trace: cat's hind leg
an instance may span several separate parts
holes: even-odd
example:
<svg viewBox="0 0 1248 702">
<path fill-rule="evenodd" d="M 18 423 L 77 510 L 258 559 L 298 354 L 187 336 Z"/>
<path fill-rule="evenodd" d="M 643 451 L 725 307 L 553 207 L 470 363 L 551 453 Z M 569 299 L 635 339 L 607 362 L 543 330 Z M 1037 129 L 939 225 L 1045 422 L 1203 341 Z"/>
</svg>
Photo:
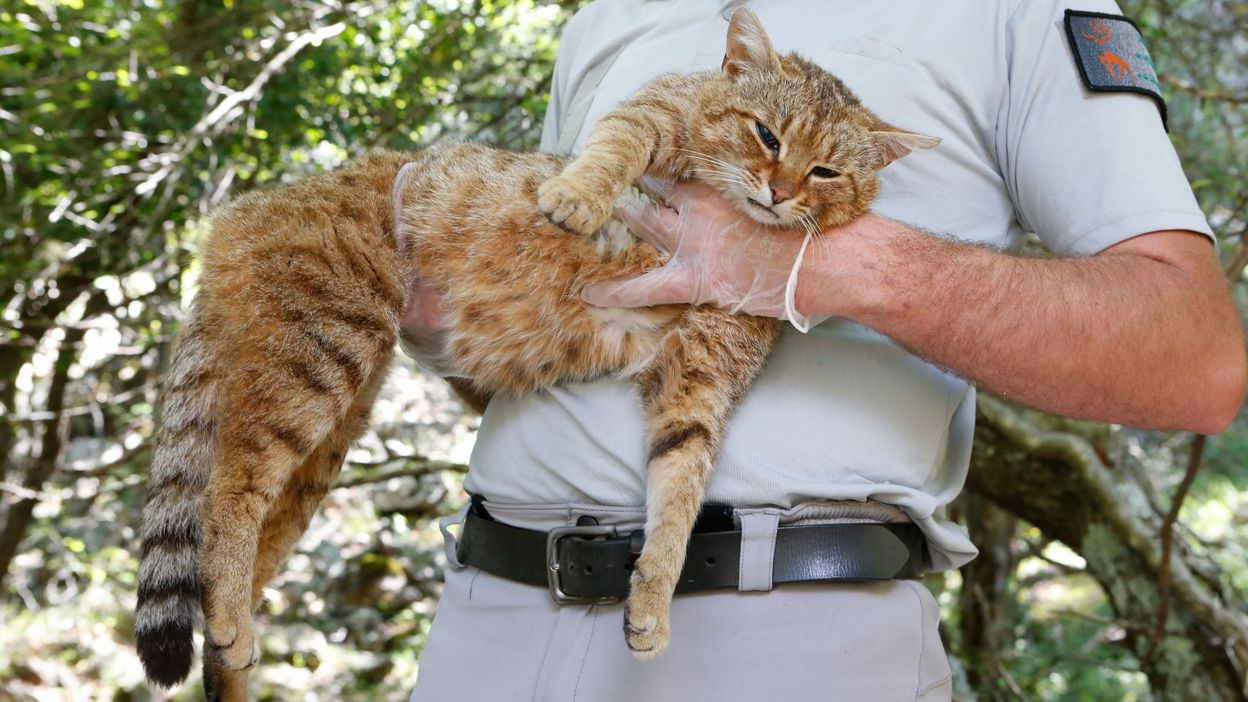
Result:
<svg viewBox="0 0 1248 702">
<path fill-rule="evenodd" d="M 257 661 L 258 651 L 252 618 L 252 594 L 261 530 L 288 481 L 332 433 L 346 423 L 356 399 L 376 372 L 384 372 L 393 352 L 404 294 L 397 277 L 388 285 L 347 270 L 337 271 L 353 253 L 344 247 L 325 253 L 275 249 L 269 257 L 234 276 L 226 272 L 213 282 L 216 302 L 246 311 L 226 336 L 232 370 L 223 388 L 218 448 L 203 508 L 204 537 L 200 565 L 206 646 L 230 670 L 246 669 Z"/>
<path fill-rule="evenodd" d="M 732 315 L 710 308 L 690 308 L 678 328 L 669 334 L 654 361 L 638 377 L 648 421 L 647 510 L 644 546 L 632 572 L 624 623 L 627 644 L 638 659 L 652 659 L 664 649 L 670 636 L 669 609 L 684 562 L 688 544 L 731 413 L 762 366 L 771 349 L 779 328 L 779 320 Z"/>
<path fill-rule="evenodd" d="M 338 479 L 349 445 L 365 431 L 372 405 L 387 372 L 384 365 L 356 397 L 344 420 L 292 474 L 264 519 L 258 543 L 256 565 L 252 583 L 251 606 L 254 615 L 263 604 L 263 588 L 274 576 L 283 560 L 305 531 L 315 511 Z M 216 656 L 204 656 L 204 686 L 208 702 L 246 702 L 249 670 L 229 670 Z"/>
</svg>

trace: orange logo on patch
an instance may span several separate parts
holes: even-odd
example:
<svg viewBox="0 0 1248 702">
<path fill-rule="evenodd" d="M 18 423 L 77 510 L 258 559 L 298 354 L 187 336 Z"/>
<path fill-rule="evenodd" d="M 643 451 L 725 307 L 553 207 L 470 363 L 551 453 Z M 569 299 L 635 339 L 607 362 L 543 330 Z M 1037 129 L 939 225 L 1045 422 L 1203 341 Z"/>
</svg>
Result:
<svg viewBox="0 0 1248 702">
<path fill-rule="evenodd" d="M 1136 77 L 1133 70 L 1127 62 L 1120 57 L 1106 49 L 1100 55 L 1099 60 L 1113 79 L 1119 81 L 1124 80 L 1129 74 L 1133 81 Z"/>
<path fill-rule="evenodd" d="M 1101 45 L 1103 45 L 1113 39 L 1113 35 L 1112 30 L 1108 24 L 1102 20 L 1098 19 L 1089 23 L 1089 27 L 1093 34 L 1083 33 L 1083 38 Z"/>
</svg>

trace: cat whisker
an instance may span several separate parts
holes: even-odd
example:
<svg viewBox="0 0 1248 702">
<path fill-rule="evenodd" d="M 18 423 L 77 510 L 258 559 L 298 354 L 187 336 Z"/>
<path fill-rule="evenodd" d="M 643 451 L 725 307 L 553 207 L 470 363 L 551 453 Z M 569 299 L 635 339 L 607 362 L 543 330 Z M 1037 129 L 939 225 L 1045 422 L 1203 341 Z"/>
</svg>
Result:
<svg viewBox="0 0 1248 702">
<path fill-rule="evenodd" d="M 739 176 L 735 174 L 722 172 L 716 169 L 698 169 L 698 176 L 700 180 L 708 181 L 723 182 L 745 188 L 745 184 Z"/>
<path fill-rule="evenodd" d="M 730 183 L 742 186 L 744 187 L 744 183 L 737 177 L 727 174 L 715 172 L 708 172 L 704 171 L 699 173 L 699 178 L 703 180 L 711 180 Z"/>
<path fill-rule="evenodd" d="M 743 175 L 748 173 L 747 169 L 737 165 L 695 150 L 683 148 L 677 148 L 676 151 L 682 152 L 688 154 L 694 158 L 730 171 Z"/>
<path fill-rule="evenodd" d="M 724 160 L 706 153 L 691 149 L 680 147 L 676 147 L 674 150 L 700 158 L 719 163 L 719 164 L 731 166 L 735 168 L 741 168 Z"/>
<path fill-rule="evenodd" d="M 799 215 L 798 222 L 809 236 L 811 237 L 815 244 L 821 248 L 825 254 L 829 252 L 828 242 L 823 234 L 820 230 L 812 214 L 808 211 Z"/>
<path fill-rule="evenodd" d="M 802 213 L 797 215 L 795 220 L 797 225 L 801 227 L 807 234 L 813 234 L 810 224 L 805 213 Z"/>
<path fill-rule="evenodd" d="M 729 183 L 737 185 L 745 189 L 749 189 L 740 177 L 734 175 L 715 172 L 709 172 L 705 171 L 700 174 L 700 179 L 706 181 L 716 181 Z"/>
<path fill-rule="evenodd" d="M 831 250 L 830 242 L 827 237 L 825 232 L 819 227 L 812 214 L 808 212 L 803 216 L 809 221 L 809 225 L 813 240 L 820 247 L 824 254 L 829 254 Z"/>
</svg>

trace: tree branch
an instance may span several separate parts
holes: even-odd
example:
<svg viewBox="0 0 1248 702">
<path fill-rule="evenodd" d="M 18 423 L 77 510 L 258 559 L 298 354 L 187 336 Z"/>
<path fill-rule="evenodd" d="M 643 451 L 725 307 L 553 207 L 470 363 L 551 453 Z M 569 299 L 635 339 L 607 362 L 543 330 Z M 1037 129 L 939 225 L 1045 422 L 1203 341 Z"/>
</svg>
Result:
<svg viewBox="0 0 1248 702">
<path fill-rule="evenodd" d="M 1179 90 L 1196 96 L 1201 99 L 1236 104 L 1248 104 L 1248 95 L 1233 94 L 1203 89 L 1187 81 L 1167 75 L 1160 75 L 1159 77 L 1162 83 Z"/>
<path fill-rule="evenodd" d="M 1000 399 L 980 393 L 977 407 L 987 422 L 1022 450 L 1037 458 L 1057 461 L 1075 471 L 1079 478 L 1079 487 L 1094 506 L 1098 517 L 1104 519 L 1117 536 L 1151 568 L 1158 571 L 1162 568 L 1162 553 L 1156 537 L 1157 532 L 1145 523 L 1155 515 L 1140 490 L 1124 490 L 1118 477 L 1106 467 L 1091 444 L 1084 438 L 1074 434 L 1044 430 Z M 1198 617 L 1221 641 L 1242 685 L 1248 671 L 1248 617 L 1235 606 L 1224 603 L 1197 578 L 1184 558 L 1170 560 L 1169 567 L 1172 591 L 1176 600 Z"/>
<path fill-rule="evenodd" d="M 135 460 L 150 451 L 152 445 L 150 439 L 141 442 L 131 449 L 125 450 L 117 458 L 104 462 L 73 464 L 64 467 L 76 478 L 91 477 L 101 477 L 109 473 L 115 468 Z"/>
<path fill-rule="evenodd" d="M 200 119 L 186 134 L 179 145 L 154 157 L 159 161 L 163 161 L 163 165 L 135 188 L 135 193 L 140 196 L 149 196 L 161 181 L 167 177 L 175 164 L 180 163 L 185 155 L 206 136 L 210 136 L 235 117 L 234 111 L 244 103 L 256 99 L 265 85 L 296 55 L 308 45 L 335 36 L 346 29 L 345 23 L 340 22 L 299 35 L 267 63 L 247 87 L 228 96 Z"/>
<path fill-rule="evenodd" d="M 1200 469 L 1206 440 L 1206 435 L 1196 435 L 1191 446 L 1189 460 L 1185 473 L 1173 499 L 1170 510 L 1166 516 L 1161 529 L 1161 566 L 1158 579 L 1159 603 L 1156 623 L 1147 648 L 1140 660 L 1141 668 L 1151 662 L 1161 641 L 1165 635 L 1165 625 L 1170 611 L 1170 568 L 1174 535 L 1174 526 L 1196 475 Z"/>
<path fill-rule="evenodd" d="M 388 481 L 395 478 L 416 477 L 447 471 L 462 474 L 467 472 L 468 466 L 453 462 L 430 459 L 422 456 L 400 456 L 377 462 L 351 462 L 350 465 L 359 467 L 366 466 L 374 467 L 399 462 L 407 464 L 406 467 L 378 473 L 365 474 L 347 479 L 341 479 L 333 488 L 340 489 Z"/>
</svg>

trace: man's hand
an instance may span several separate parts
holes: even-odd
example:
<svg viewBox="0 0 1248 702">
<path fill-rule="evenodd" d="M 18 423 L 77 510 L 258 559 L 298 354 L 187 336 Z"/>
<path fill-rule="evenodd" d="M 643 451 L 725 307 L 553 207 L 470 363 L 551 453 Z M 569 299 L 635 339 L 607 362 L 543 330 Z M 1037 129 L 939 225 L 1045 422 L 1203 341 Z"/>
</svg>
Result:
<svg viewBox="0 0 1248 702">
<path fill-rule="evenodd" d="M 791 304 L 786 305 L 786 291 L 796 290 L 794 266 L 803 248 L 803 232 L 765 227 L 744 216 L 708 185 L 682 182 L 664 192 L 674 209 L 657 205 L 617 209 L 616 214 L 627 223 L 634 234 L 672 256 L 666 265 L 638 277 L 588 285 L 581 296 L 587 303 L 605 307 L 635 307 L 677 303 L 710 304 L 731 312 L 793 320 L 801 329 L 805 319 Z"/>
</svg>

